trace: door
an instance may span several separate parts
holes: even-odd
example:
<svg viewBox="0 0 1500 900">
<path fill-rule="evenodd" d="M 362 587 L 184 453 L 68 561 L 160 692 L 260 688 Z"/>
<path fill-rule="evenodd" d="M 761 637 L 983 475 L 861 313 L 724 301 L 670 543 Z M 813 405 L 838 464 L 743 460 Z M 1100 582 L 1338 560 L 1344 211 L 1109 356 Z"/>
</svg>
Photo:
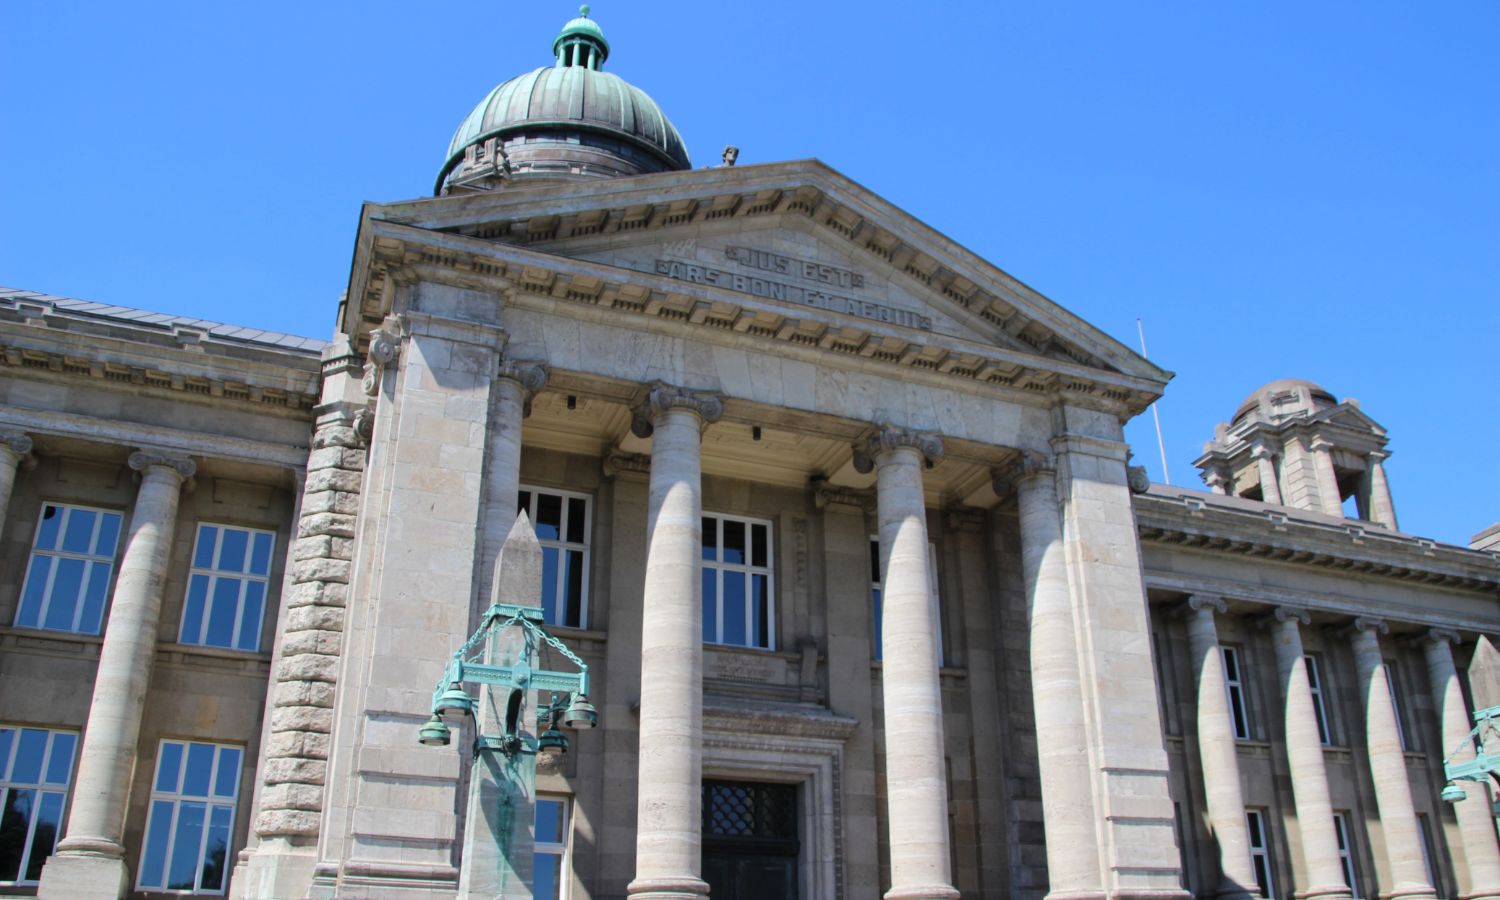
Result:
<svg viewBox="0 0 1500 900">
<path fill-rule="evenodd" d="M 799 900 L 798 858 L 799 852 L 797 789 L 795 785 L 713 780 L 703 782 L 703 878 L 710 886 L 713 900 Z"/>
</svg>

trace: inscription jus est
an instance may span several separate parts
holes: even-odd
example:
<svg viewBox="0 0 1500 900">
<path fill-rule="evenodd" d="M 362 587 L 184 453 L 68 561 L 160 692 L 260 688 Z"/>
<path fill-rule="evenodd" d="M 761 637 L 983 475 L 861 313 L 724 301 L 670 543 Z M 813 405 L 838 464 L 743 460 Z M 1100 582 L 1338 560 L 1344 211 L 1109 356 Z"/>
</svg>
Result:
<svg viewBox="0 0 1500 900">
<path fill-rule="evenodd" d="M 812 261 L 741 247 L 725 247 L 726 258 L 743 268 L 756 272 L 780 275 L 809 282 L 812 286 L 774 279 L 761 274 L 748 274 L 717 269 L 696 263 L 665 259 L 655 260 L 655 273 L 679 280 L 711 285 L 780 301 L 797 303 L 892 324 L 925 330 L 932 330 L 932 318 L 921 314 L 854 297 L 830 292 L 824 288 L 856 289 L 865 287 L 862 274 Z"/>
</svg>

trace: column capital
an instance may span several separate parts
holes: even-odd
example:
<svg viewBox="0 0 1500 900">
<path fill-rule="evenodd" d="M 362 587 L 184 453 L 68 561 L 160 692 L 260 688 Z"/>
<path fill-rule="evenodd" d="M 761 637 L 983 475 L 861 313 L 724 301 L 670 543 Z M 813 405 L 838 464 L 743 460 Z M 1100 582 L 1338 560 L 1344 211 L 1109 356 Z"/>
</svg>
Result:
<svg viewBox="0 0 1500 900">
<path fill-rule="evenodd" d="M 180 481 L 185 481 L 193 477 L 196 472 L 196 463 L 186 456 L 166 451 L 143 448 L 132 453 L 127 460 L 131 469 L 144 474 L 153 469 L 165 469 L 176 475 Z"/>
<path fill-rule="evenodd" d="M 1227 612 L 1227 602 L 1220 596 L 1209 594 L 1193 594 L 1183 604 L 1183 613 L 1207 611 L 1221 615 Z"/>
<path fill-rule="evenodd" d="M 545 364 L 539 361 L 518 360 L 503 356 L 499 361 L 495 378 L 516 382 L 529 395 L 536 393 L 546 384 L 548 377 L 548 370 Z"/>
<path fill-rule="evenodd" d="M 35 444 L 31 437 L 25 433 L 17 430 L 0 430 L 0 456 L 11 455 L 15 457 L 15 463 L 19 464 L 32 461 L 31 453 Z"/>
<path fill-rule="evenodd" d="M 1302 626 L 1307 626 L 1311 624 L 1311 616 L 1307 610 L 1293 607 L 1279 606 L 1272 611 L 1276 622 L 1286 622 L 1293 621 Z"/>
<path fill-rule="evenodd" d="M 855 444 L 853 463 L 856 471 L 866 474 L 874 470 L 881 454 L 903 448 L 915 449 L 929 465 L 934 465 L 941 460 L 944 450 L 941 438 L 936 434 L 884 424 L 862 444 Z"/>
<path fill-rule="evenodd" d="M 723 398 L 719 393 L 694 391 L 656 381 L 651 387 L 645 400 L 633 410 L 632 431 L 637 437 L 644 438 L 651 436 L 657 418 L 672 410 L 684 409 L 696 414 L 703 424 L 709 424 L 721 419 L 723 412 Z"/>
<path fill-rule="evenodd" d="M 1309 443 L 1310 448 L 1316 452 L 1325 452 L 1333 450 L 1336 446 L 1332 441 L 1325 437 L 1320 435 L 1314 435 L 1311 439 Z"/>
<path fill-rule="evenodd" d="M 1364 455 L 1369 464 L 1374 465 L 1378 465 L 1382 464 L 1384 460 L 1388 459 L 1391 455 L 1390 451 L 1380 450 L 1373 450 Z"/>
<path fill-rule="evenodd" d="M 1421 635 L 1422 641 L 1435 644 L 1444 644 L 1455 645 L 1461 642 L 1461 635 L 1455 630 L 1435 627 L 1430 629 Z"/>
<path fill-rule="evenodd" d="M 1348 627 L 1351 632 L 1370 632 L 1377 636 L 1389 634 L 1389 626 L 1384 620 L 1376 618 L 1360 616 L 1355 618 Z"/>
</svg>

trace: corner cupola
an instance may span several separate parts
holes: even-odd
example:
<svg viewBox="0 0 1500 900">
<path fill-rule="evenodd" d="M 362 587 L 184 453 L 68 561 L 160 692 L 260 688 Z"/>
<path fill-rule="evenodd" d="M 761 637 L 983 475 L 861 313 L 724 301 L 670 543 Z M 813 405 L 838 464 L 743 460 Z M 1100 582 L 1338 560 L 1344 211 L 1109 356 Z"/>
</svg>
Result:
<svg viewBox="0 0 1500 900">
<path fill-rule="evenodd" d="M 611 51 L 603 32 L 585 5 L 578 16 L 565 24 L 552 43 L 554 63 L 511 79 L 494 88 L 458 126 L 435 186 L 435 194 L 497 189 L 509 184 L 589 180 L 690 169 L 691 164 L 682 138 L 658 105 L 644 92 L 602 68 Z"/>
</svg>

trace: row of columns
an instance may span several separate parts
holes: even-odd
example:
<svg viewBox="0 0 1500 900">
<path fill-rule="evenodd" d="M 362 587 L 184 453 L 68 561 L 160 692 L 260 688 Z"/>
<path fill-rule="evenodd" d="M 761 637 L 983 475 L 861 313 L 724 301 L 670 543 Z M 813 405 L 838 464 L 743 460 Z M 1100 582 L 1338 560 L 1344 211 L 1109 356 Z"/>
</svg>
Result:
<svg viewBox="0 0 1500 900">
<path fill-rule="evenodd" d="M 1218 847 L 1221 880 L 1217 896 L 1247 897 L 1255 885 L 1228 690 L 1214 617 L 1227 609 L 1223 598 L 1194 595 L 1184 607 L 1196 689 L 1197 741 L 1208 809 L 1208 822 Z M 1352 892 L 1344 882 L 1321 738 L 1307 671 L 1300 629 L 1311 622 L 1307 611 L 1282 607 L 1270 616 L 1285 720 L 1284 731 L 1296 817 L 1309 884 L 1298 897 L 1349 898 Z M 1437 897 L 1427 871 L 1388 670 L 1378 638 L 1388 627 L 1379 620 L 1358 617 L 1349 628 L 1364 709 L 1366 746 L 1392 886 L 1386 894 L 1405 898 Z M 1471 884 L 1470 897 L 1500 897 L 1500 852 L 1482 788 L 1474 788 L 1478 801 L 1459 805 L 1460 826 Z M 1426 636 L 1425 649 L 1433 696 L 1439 701 L 1444 747 L 1468 742 L 1469 721 L 1452 656 L 1453 633 L 1435 629 Z"/>
<path fill-rule="evenodd" d="M 1342 502 L 1333 455 L 1336 445 L 1324 438 L 1316 437 L 1310 440 L 1297 438 L 1280 447 L 1284 468 L 1279 473 L 1276 461 L 1279 451 L 1264 440 L 1256 440 L 1249 452 L 1256 463 L 1262 501 L 1275 505 L 1289 505 L 1342 516 Z M 1357 496 L 1361 515 L 1370 521 L 1394 530 L 1398 527 L 1393 501 L 1383 463 L 1389 454 L 1380 450 L 1364 453 L 1365 471 Z M 1229 473 L 1221 465 L 1206 470 L 1205 480 L 1213 493 L 1228 494 L 1232 486 Z"/>
</svg>

